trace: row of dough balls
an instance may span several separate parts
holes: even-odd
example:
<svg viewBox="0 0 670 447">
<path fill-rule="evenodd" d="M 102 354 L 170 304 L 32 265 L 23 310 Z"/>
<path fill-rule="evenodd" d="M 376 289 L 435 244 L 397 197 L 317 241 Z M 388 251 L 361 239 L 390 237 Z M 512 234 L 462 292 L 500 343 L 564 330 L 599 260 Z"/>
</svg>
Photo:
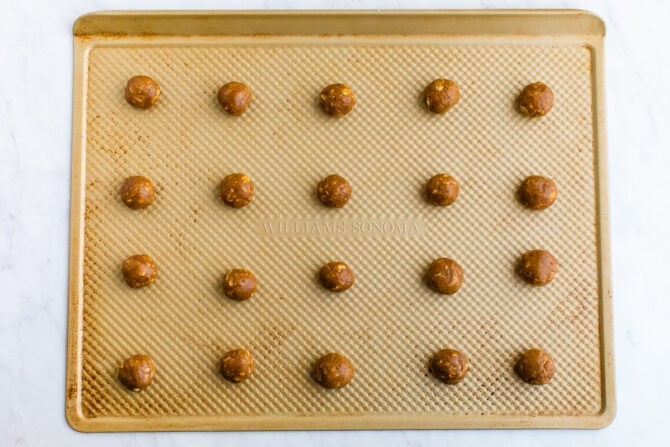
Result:
<svg viewBox="0 0 670 447">
<path fill-rule="evenodd" d="M 311 370 L 311 377 L 324 388 L 335 389 L 344 387 L 353 379 L 355 372 L 354 364 L 345 356 L 339 353 L 328 353 L 317 360 Z M 541 349 L 533 348 L 524 352 L 516 361 L 514 369 L 518 376 L 527 383 L 534 385 L 543 385 L 549 383 L 557 371 L 551 355 Z M 446 384 L 454 385 L 464 379 L 469 369 L 469 360 L 462 352 L 452 349 L 443 349 L 436 352 L 429 361 L 429 370 L 435 378 Z M 147 388 L 152 382 L 155 375 L 155 365 L 148 355 L 139 354 L 126 359 L 119 367 L 117 377 L 123 386 L 130 390 L 137 392 Z M 219 371 L 226 380 L 235 383 L 243 382 L 254 373 L 254 360 L 250 352 L 242 348 L 226 352 L 219 362 Z"/>
<path fill-rule="evenodd" d="M 517 265 L 516 270 L 520 277 L 529 283 L 536 286 L 545 285 L 552 281 L 558 270 L 558 260 L 546 250 L 532 250 L 523 254 Z M 457 292 L 462 285 L 464 278 L 464 269 L 455 261 L 448 258 L 437 258 L 427 268 L 423 277 L 424 283 L 435 292 L 446 295 L 451 295 Z M 124 279 L 128 286 L 137 289 L 153 284 L 158 275 L 158 267 L 152 257 L 146 254 L 136 254 L 124 259 L 121 269 Z M 258 286 L 258 279 L 250 270 L 236 268 L 228 270 L 223 276 L 222 285 L 222 291 L 225 296 L 236 301 L 245 301 L 249 299 L 256 293 Z M 349 289 L 354 285 L 355 277 L 353 270 L 343 261 L 333 261 L 325 264 L 320 268 L 318 275 L 320 284 L 327 290 L 334 292 L 343 292 Z"/>
<path fill-rule="evenodd" d="M 520 113 L 530 117 L 541 117 L 548 113 L 553 106 L 554 96 L 552 89 L 541 81 L 526 86 L 519 95 L 517 99 L 517 107 Z M 459 88 L 453 80 L 439 78 L 428 84 L 423 91 L 423 100 L 428 110 L 437 114 L 444 114 L 456 104 L 460 98 Z M 337 83 L 326 86 L 319 95 L 319 104 L 325 113 L 332 116 L 343 116 L 349 113 L 354 109 L 356 102 L 356 96 L 351 88 L 345 84 Z M 125 97 L 128 103 L 137 108 L 146 109 L 151 107 L 158 101 L 161 89 L 157 81 L 148 76 L 138 75 L 128 80 L 125 90 Z M 252 92 L 248 86 L 239 82 L 229 82 L 222 86 L 217 93 L 217 99 L 224 110 L 230 114 L 236 116 L 243 114 L 252 102 Z"/>
<path fill-rule="evenodd" d="M 517 196 L 520 202 L 528 208 L 535 210 L 544 210 L 553 204 L 557 197 L 557 187 L 554 181 L 547 177 L 533 175 L 528 177 L 522 182 L 517 191 Z M 224 204 L 234 208 L 243 208 L 252 202 L 255 192 L 255 186 L 250 177 L 242 173 L 236 173 L 225 176 L 221 181 L 218 189 L 219 195 Z M 324 205 L 331 208 L 342 208 L 347 204 L 351 197 L 353 189 L 350 183 L 344 178 L 337 174 L 331 174 L 322 179 L 316 186 L 316 195 L 319 201 Z M 132 176 L 125 179 L 121 185 L 120 196 L 123 203 L 131 209 L 142 209 L 151 205 L 155 198 L 154 186 L 149 178 L 142 176 Z M 447 173 L 440 173 L 430 178 L 424 187 L 424 196 L 427 202 L 436 206 L 447 206 L 452 204 L 457 200 L 460 188 L 456 179 Z"/>
</svg>

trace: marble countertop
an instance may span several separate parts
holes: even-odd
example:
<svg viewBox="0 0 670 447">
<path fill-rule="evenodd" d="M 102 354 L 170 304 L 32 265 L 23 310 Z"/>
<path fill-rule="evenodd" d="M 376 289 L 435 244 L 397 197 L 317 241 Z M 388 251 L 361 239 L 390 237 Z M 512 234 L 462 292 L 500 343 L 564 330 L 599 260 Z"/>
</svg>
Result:
<svg viewBox="0 0 670 447">
<path fill-rule="evenodd" d="M 666 180 L 670 166 L 670 112 L 662 85 L 670 79 L 670 3 L 662 1 L 553 1 L 453 0 L 248 0 L 241 2 L 206 0 L 164 0 L 158 4 L 149 0 L 72 0 L 60 2 L 34 0 L 26 2 L 0 2 L 0 285 L 0 445 L 98 446 L 249 445 L 332 446 L 346 444 L 396 446 L 478 445 L 519 446 L 659 445 L 666 442 L 670 431 L 665 419 L 670 412 L 670 393 L 664 384 L 670 375 L 670 362 L 663 340 L 670 340 L 668 287 L 663 282 L 668 269 L 670 202 Z M 618 416 L 611 425 L 603 430 L 538 430 L 203 433 L 81 434 L 68 427 L 64 415 L 72 81 L 72 22 L 83 13 L 109 9 L 211 9 L 242 8 L 248 9 L 511 8 L 575 8 L 591 10 L 606 21 L 606 78 L 613 269 L 616 374 Z"/>
</svg>

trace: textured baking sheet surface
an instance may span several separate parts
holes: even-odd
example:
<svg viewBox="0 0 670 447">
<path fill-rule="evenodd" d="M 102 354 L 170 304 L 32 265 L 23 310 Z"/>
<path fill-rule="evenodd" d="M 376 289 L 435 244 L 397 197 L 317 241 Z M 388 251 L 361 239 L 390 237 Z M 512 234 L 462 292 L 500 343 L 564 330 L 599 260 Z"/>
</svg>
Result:
<svg viewBox="0 0 670 447">
<path fill-rule="evenodd" d="M 356 40 L 323 37 L 316 44 L 289 38 L 227 40 L 173 44 L 124 45 L 122 41 L 96 46 L 88 53 L 86 97 L 84 290 L 80 403 L 84 417 L 157 418 L 172 416 L 353 415 L 585 416 L 602 411 L 596 190 L 592 98 L 592 54 L 587 46 L 520 41 L 459 44 L 437 38 L 424 43 L 369 37 Z M 308 372 L 314 359 L 331 350 L 346 354 L 356 366 L 356 378 L 344 389 L 327 391 L 312 382 Z M 533 288 L 515 277 L 514 265 L 524 250 L 546 248 L 560 260 L 559 272 L 551 285 Z M 514 359 L 528 347 L 542 347 L 554 356 L 558 374 L 548 386 L 527 386 L 513 374 Z M 465 269 L 464 287 L 452 297 L 434 294 L 420 280 L 430 260 L 442 256 L 456 259 Z M 557 202 L 544 212 L 527 211 L 514 198 L 519 181 L 532 173 L 553 177 L 560 191 Z M 458 348 L 470 358 L 471 372 L 458 386 L 439 384 L 426 370 L 431 353 L 446 347 Z M 136 352 L 150 354 L 158 370 L 153 385 L 139 394 L 126 391 L 114 377 L 119 362 Z M 514 110 L 514 99 L 525 84 L 541 80 L 552 87 L 557 98 L 553 110 L 543 119 L 526 119 Z M 461 101 L 443 117 L 429 114 L 418 101 L 423 87 L 437 76 L 453 79 L 461 87 Z M 231 172 L 245 172 L 255 181 L 256 195 L 251 205 L 238 211 L 224 206 L 215 193 L 220 178 Z M 344 81 L 357 93 L 358 104 L 352 114 L 336 120 L 319 111 L 316 99 L 323 85 Z M 123 258 L 136 253 L 149 253 L 158 263 L 159 276 L 154 285 L 137 291 L 126 286 L 119 271 Z M 122 179 L 131 175 L 148 175 L 157 186 L 157 201 L 145 211 L 129 211 L 117 196 Z M 351 202 L 342 210 L 324 209 L 313 196 L 317 180 L 333 172 L 345 176 L 355 188 Z M 217 372 L 217 363 L 224 351 L 243 346 L 253 353 L 257 368 L 250 380 L 238 385 L 225 382 Z M 126 80 L 137 73 L 152 76 L 161 84 L 162 94 L 157 106 L 147 111 L 132 109 L 122 97 Z M 437 172 L 450 172 L 462 185 L 458 202 L 447 208 L 431 207 L 420 198 L 424 182 Z M 232 302 L 220 293 L 221 273 L 234 267 L 248 268 L 259 277 L 259 292 L 248 302 Z M 218 87 L 231 79 L 247 83 L 255 96 L 251 107 L 241 118 L 226 115 L 215 101 Z M 332 294 L 321 289 L 315 277 L 319 267 L 328 260 L 345 260 L 356 273 L 356 285 L 346 293 Z"/>
</svg>

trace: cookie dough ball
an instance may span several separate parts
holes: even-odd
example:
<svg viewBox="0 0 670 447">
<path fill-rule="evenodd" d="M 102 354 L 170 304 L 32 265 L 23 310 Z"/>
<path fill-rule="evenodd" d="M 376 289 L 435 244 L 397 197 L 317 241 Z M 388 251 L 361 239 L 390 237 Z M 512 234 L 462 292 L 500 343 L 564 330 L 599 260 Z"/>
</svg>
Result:
<svg viewBox="0 0 670 447">
<path fill-rule="evenodd" d="M 239 383 L 247 379 L 253 373 L 254 367 L 254 363 L 252 355 L 246 349 L 236 349 L 225 353 L 220 362 L 219 369 L 224 378 L 229 381 L 235 383 Z"/>
<path fill-rule="evenodd" d="M 462 284 L 464 277 L 464 272 L 461 266 L 453 260 L 446 258 L 439 258 L 432 262 L 427 271 L 424 277 L 425 282 L 430 288 L 439 293 L 450 295 L 458 291 Z"/>
<path fill-rule="evenodd" d="M 459 101 L 460 96 L 458 86 L 452 80 L 444 79 L 436 79 L 426 86 L 423 92 L 424 100 L 426 105 L 431 112 L 438 114 L 444 114 Z"/>
<path fill-rule="evenodd" d="M 459 194 L 459 185 L 455 178 L 447 174 L 437 174 L 430 179 L 426 185 L 425 190 L 425 196 L 427 201 L 432 204 L 438 206 L 448 206 L 455 202 Z"/>
<path fill-rule="evenodd" d="M 341 388 L 348 384 L 352 379 L 354 375 L 354 366 L 348 358 L 338 353 L 329 353 L 320 358 L 313 367 L 312 376 L 314 380 L 326 388 Z"/>
<path fill-rule="evenodd" d="M 554 277 L 558 268 L 558 263 L 555 257 L 545 250 L 534 250 L 524 253 L 517 267 L 518 274 L 529 283 L 535 285 L 544 285 L 549 283 Z"/>
<path fill-rule="evenodd" d="M 355 279 L 353 271 L 343 262 L 329 262 L 320 269 L 319 275 L 319 279 L 323 287 L 334 292 L 341 292 L 350 288 L 354 283 Z"/>
<path fill-rule="evenodd" d="M 245 301 L 252 297 L 257 288 L 257 280 L 254 274 L 248 270 L 240 269 L 232 269 L 225 273 L 223 279 L 223 291 L 225 296 L 236 301 Z"/>
<path fill-rule="evenodd" d="M 160 93 L 160 86 L 155 80 L 148 76 L 138 75 L 128 80 L 125 90 L 125 98 L 129 104 L 135 107 L 143 109 L 147 109 L 153 106 L 158 100 Z"/>
<path fill-rule="evenodd" d="M 344 84 L 332 84 L 325 87 L 320 94 L 319 99 L 320 105 L 324 111 L 326 113 L 332 116 L 343 116 L 352 111 L 356 103 L 356 97 L 354 93 L 349 87 Z"/>
<path fill-rule="evenodd" d="M 247 175 L 239 173 L 227 175 L 220 183 L 219 188 L 219 193 L 220 197 L 226 205 L 235 208 L 241 208 L 247 206 L 252 201 L 255 191 L 253 182 Z"/>
<path fill-rule="evenodd" d="M 121 199 L 125 205 L 132 209 L 140 209 L 148 207 L 149 205 L 153 203 L 155 197 L 153 184 L 150 179 L 142 176 L 132 176 L 125 179 L 122 184 L 120 191 Z"/>
<path fill-rule="evenodd" d="M 126 359 L 119 368 L 117 376 L 122 385 L 128 389 L 137 392 L 146 388 L 151 384 L 155 374 L 155 368 L 150 356 L 139 354 Z"/>
<path fill-rule="evenodd" d="M 518 108 L 521 113 L 529 117 L 540 117 L 546 115 L 552 108 L 554 100 L 554 94 L 550 87 L 540 81 L 529 85 L 524 88 L 518 98 Z"/>
<path fill-rule="evenodd" d="M 430 371 L 436 378 L 445 383 L 450 384 L 455 384 L 461 381 L 467 373 L 469 367 L 467 357 L 462 353 L 456 350 L 450 349 L 443 349 L 434 354 L 430 361 Z"/>
<path fill-rule="evenodd" d="M 554 376 L 556 371 L 552 357 L 545 351 L 538 349 L 529 349 L 519 358 L 515 365 L 515 372 L 521 379 L 530 384 L 537 385 L 547 384 Z"/>
<path fill-rule="evenodd" d="M 327 207 L 336 208 L 341 208 L 348 202 L 352 194 L 352 188 L 348 181 L 335 173 L 326 177 L 319 182 L 316 190 L 319 201 Z"/>
<path fill-rule="evenodd" d="M 156 264 L 150 256 L 145 254 L 136 254 L 125 259 L 122 266 L 122 271 L 125 282 L 132 288 L 139 288 L 147 286 L 153 283 L 157 276 L 158 272 Z"/>
<path fill-rule="evenodd" d="M 229 82 L 221 87 L 218 92 L 217 97 L 218 101 L 225 111 L 232 115 L 237 116 L 241 115 L 245 111 L 252 101 L 252 93 L 248 86 L 242 83 L 236 82 Z"/>
<path fill-rule="evenodd" d="M 534 210 L 542 210 L 547 208 L 553 204 L 557 197 L 557 187 L 554 181 L 546 177 L 533 175 L 526 178 L 519 187 L 518 196 L 523 205 Z"/>
</svg>

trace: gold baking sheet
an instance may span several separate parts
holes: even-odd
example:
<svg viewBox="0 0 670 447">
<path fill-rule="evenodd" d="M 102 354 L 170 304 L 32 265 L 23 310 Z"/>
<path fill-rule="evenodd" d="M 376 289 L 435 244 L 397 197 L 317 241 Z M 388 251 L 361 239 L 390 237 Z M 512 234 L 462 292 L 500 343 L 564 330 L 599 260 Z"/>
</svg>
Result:
<svg viewBox="0 0 670 447">
<path fill-rule="evenodd" d="M 66 418 L 75 429 L 84 431 L 555 427 L 599 428 L 611 422 L 614 412 L 609 246 L 603 94 L 603 22 L 581 11 L 407 11 L 399 12 L 252 12 L 98 13 L 81 17 L 74 26 L 75 56 L 70 291 Z M 324 390 L 309 378 L 309 368 L 317 357 L 333 350 L 347 355 L 357 367 L 354 380 L 342 390 Z M 526 286 L 514 273 L 515 262 L 525 250 L 544 247 L 559 259 L 559 272 L 550 286 Z M 526 386 L 513 373 L 514 359 L 528 347 L 542 347 L 554 356 L 558 374 L 547 386 Z M 454 296 L 440 296 L 427 289 L 420 280 L 427 265 L 436 257 L 452 257 L 465 268 L 465 283 Z M 531 173 L 553 177 L 560 191 L 556 204 L 542 212 L 527 211 L 515 201 L 515 189 Z M 426 372 L 431 353 L 446 347 L 458 348 L 470 358 L 471 371 L 459 385 L 445 386 Z M 155 382 L 142 393 L 127 392 L 114 377 L 119 362 L 136 352 L 150 354 L 157 368 Z M 514 99 L 524 85 L 542 79 L 557 95 L 553 111 L 541 119 L 526 119 L 514 110 Z M 461 101 L 443 117 L 430 114 L 420 104 L 421 89 L 437 76 L 452 79 L 461 87 Z M 225 207 L 215 194 L 219 179 L 231 172 L 246 172 L 257 185 L 252 205 L 238 211 Z M 349 116 L 334 120 L 319 111 L 316 99 L 322 87 L 335 81 L 349 84 L 357 94 L 357 106 Z M 244 346 L 255 356 L 256 372 L 246 383 L 233 385 L 220 378 L 215 365 L 226 350 Z M 135 291 L 124 284 L 120 271 L 122 259 L 134 253 L 149 253 L 158 263 L 159 277 L 152 286 Z M 118 198 L 120 183 L 129 175 L 148 175 L 157 186 L 157 200 L 148 210 L 130 211 Z M 462 185 L 459 200 L 447 209 L 427 205 L 420 196 L 425 181 L 437 172 L 450 172 Z M 313 196 L 317 180 L 339 172 L 353 184 L 353 197 L 345 209 L 324 209 Z M 122 97 L 126 80 L 136 74 L 151 75 L 163 89 L 157 106 L 147 111 L 131 108 Z M 235 267 L 251 269 L 259 279 L 258 293 L 246 303 L 227 300 L 220 291 L 221 273 Z M 330 260 L 345 260 L 356 273 L 356 285 L 344 294 L 322 291 L 315 277 L 319 267 Z M 250 85 L 255 102 L 242 117 L 227 116 L 216 102 L 217 88 L 233 79 Z"/>
</svg>

